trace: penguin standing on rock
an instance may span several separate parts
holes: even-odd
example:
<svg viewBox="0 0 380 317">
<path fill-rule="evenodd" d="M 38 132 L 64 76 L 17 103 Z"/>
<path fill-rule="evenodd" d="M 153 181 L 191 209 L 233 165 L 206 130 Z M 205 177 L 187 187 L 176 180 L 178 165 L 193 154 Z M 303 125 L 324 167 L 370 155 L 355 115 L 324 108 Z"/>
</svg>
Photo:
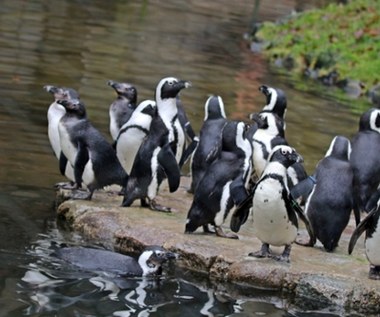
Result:
<svg viewBox="0 0 380 317">
<path fill-rule="evenodd" d="M 110 86 L 116 91 L 117 95 L 117 99 L 111 104 L 109 109 L 110 125 L 110 133 L 114 141 L 116 140 L 119 133 L 120 128 L 128 121 L 131 116 L 137 105 L 137 92 L 136 88 L 132 85 L 128 83 L 121 83 L 110 80 L 106 83 Z"/>
<path fill-rule="evenodd" d="M 64 99 L 79 99 L 79 95 L 73 88 L 58 87 L 50 85 L 47 85 L 43 88 L 48 92 L 54 95 L 54 101 L 49 107 L 47 112 L 48 126 L 48 135 L 51 146 L 57 159 L 61 161 L 60 168 L 61 174 L 66 176 L 73 183 L 75 180 L 73 168 L 66 158 L 62 152 L 60 142 L 59 131 L 58 126 L 61 119 L 65 114 L 66 112 L 65 108 L 57 102 L 57 100 Z M 62 186 L 65 188 L 72 188 L 72 186 L 65 183 Z"/>
<path fill-rule="evenodd" d="M 118 159 L 126 172 L 130 175 L 135 158 L 135 157 L 144 139 L 149 133 L 152 118 L 155 114 L 156 110 L 156 103 L 152 100 L 146 100 L 141 102 L 134 111 L 130 118 L 120 129 L 116 142 L 116 151 Z"/>
<path fill-rule="evenodd" d="M 58 248 L 51 254 L 83 270 L 90 271 L 101 271 L 126 276 L 147 276 L 162 275 L 162 265 L 171 259 L 177 259 L 177 254 L 167 251 L 159 246 L 151 246 L 144 249 L 137 260 L 133 257 L 106 250 L 83 247 L 68 247 Z"/>
<path fill-rule="evenodd" d="M 365 209 L 368 213 L 366 217 L 361 221 L 352 234 L 349 244 L 348 253 L 351 254 L 353 250 L 358 239 L 364 231 L 366 232 L 365 241 L 365 251 L 367 258 L 370 263 L 369 278 L 376 280 L 380 280 L 380 220 L 380 190 L 377 190 L 370 198 L 366 205 Z"/>
<path fill-rule="evenodd" d="M 66 108 L 66 113 L 60 121 L 59 126 L 60 142 L 62 151 L 74 168 L 75 181 L 78 188 L 84 183 L 90 192 L 86 199 L 91 199 L 94 191 L 108 185 L 117 184 L 124 187 L 128 179 L 128 175 L 124 170 L 119 161 L 114 150 L 104 137 L 90 122 L 87 118 L 85 107 L 83 103 L 78 100 L 58 100 L 57 102 Z"/>
<path fill-rule="evenodd" d="M 352 146 L 352 150 L 350 158 L 350 162 L 354 173 L 354 211 L 356 223 L 357 225 L 360 221 L 360 214 L 365 208 L 366 203 L 371 196 L 377 189 L 380 183 L 380 157 L 379 153 L 380 143 L 380 109 L 372 108 L 367 111 L 360 117 L 359 130 L 354 136 L 351 141 Z"/>
<path fill-rule="evenodd" d="M 246 199 L 248 195 L 247 190 L 250 178 L 252 165 L 252 146 L 250 141 L 253 133 L 244 122 L 229 122 L 223 130 L 223 142 L 220 155 L 212 163 L 207 169 L 203 177 L 196 188 L 193 201 L 187 217 L 185 233 L 192 233 L 202 225 L 204 232 L 209 232 L 208 228 L 208 224 L 212 224 L 215 228 L 215 232 L 217 236 L 238 239 L 237 235 L 224 233 L 221 227 L 232 208 Z"/>
<path fill-rule="evenodd" d="M 210 96 L 205 103 L 205 115 L 204 122 L 201 128 L 199 136 L 199 142 L 194 152 L 191 163 L 191 170 L 192 180 L 190 190 L 190 192 L 194 193 L 199 183 L 202 179 L 208 168 L 216 158 L 220 155 L 222 148 L 222 133 L 227 121 L 222 98 L 219 96 Z"/>
<path fill-rule="evenodd" d="M 353 205 L 353 172 L 349 162 L 351 149 L 351 145 L 349 140 L 342 136 L 336 136 L 332 141 L 330 146 L 324 158 L 318 164 L 314 173 L 316 181 L 308 198 L 305 207 L 305 212 L 309 219 L 314 232 L 317 239 L 321 241 L 326 251 L 332 252 L 338 245 L 339 240 L 350 219 L 350 216 Z M 313 246 L 316 241 L 309 241 L 308 245 Z"/>
<path fill-rule="evenodd" d="M 179 80 L 173 77 L 169 77 L 161 80 L 157 86 L 156 91 L 156 112 L 152 119 L 149 133 L 141 145 L 138 151 L 133 164 L 127 186 L 125 190 L 122 206 L 127 207 L 131 205 L 136 199 L 140 199 L 141 205 L 145 207 L 148 206 L 153 210 L 166 212 L 170 212 L 170 208 L 157 204 L 155 199 L 162 181 L 167 178 L 170 192 L 174 192 L 178 189 L 180 181 L 180 169 L 178 163 L 182 155 L 185 142 L 185 135 L 177 115 L 176 97 L 181 90 L 189 86 L 188 82 Z"/>
<path fill-rule="evenodd" d="M 261 240 L 262 244 L 261 250 L 248 255 L 258 257 L 272 257 L 277 260 L 282 261 L 289 262 L 289 258 L 292 244 L 296 239 L 298 227 L 298 221 L 297 214 L 305 223 L 311 238 L 315 240 L 312 230 L 308 221 L 302 210 L 291 197 L 288 186 L 286 171 L 288 167 L 296 162 L 302 161 L 302 157 L 292 148 L 288 146 L 281 145 L 275 147 L 268 158 L 268 162 L 264 171 L 254 188 L 249 199 L 239 206 L 231 217 L 231 228 L 235 233 L 239 230 L 241 225 L 247 220 L 251 205 L 252 207 L 254 235 Z M 285 246 L 284 250 L 281 256 L 274 256 L 269 247 L 270 245 L 277 246 Z"/>
</svg>

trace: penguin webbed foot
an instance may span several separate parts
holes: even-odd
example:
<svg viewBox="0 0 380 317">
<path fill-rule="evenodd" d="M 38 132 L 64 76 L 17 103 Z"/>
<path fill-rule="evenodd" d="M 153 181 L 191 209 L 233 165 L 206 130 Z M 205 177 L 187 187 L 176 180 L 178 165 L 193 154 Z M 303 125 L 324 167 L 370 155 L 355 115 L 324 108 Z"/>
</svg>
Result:
<svg viewBox="0 0 380 317">
<path fill-rule="evenodd" d="M 72 182 L 58 182 L 60 183 L 56 183 L 54 186 L 55 189 L 61 189 L 72 190 L 77 188 L 76 184 Z"/>
<path fill-rule="evenodd" d="M 263 243 L 261 249 L 258 251 L 249 253 L 248 256 L 250 256 L 258 258 L 268 258 L 272 257 L 272 253 L 269 247 L 269 244 L 265 243 Z"/>
<path fill-rule="evenodd" d="M 376 280 L 380 280 L 380 266 L 375 266 L 371 265 L 370 267 L 369 274 L 369 279 Z"/>
<path fill-rule="evenodd" d="M 169 213 L 171 212 L 171 208 L 170 207 L 166 207 L 159 204 L 153 199 L 152 198 L 149 202 L 149 208 L 152 210 L 156 211 Z"/>
<path fill-rule="evenodd" d="M 232 239 L 239 239 L 239 238 L 236 234 L 232 233 L 225 233 L 221 227 L 217 226 L 215 226 L 215 232 L 218 237 L 220 237 Z"/>
<path fill-rule="evenodd" d="M 312 239 L 307 240 L 309 241 L 302 239 L 298 239 L 294 242 L 298 245 L 306 247 L 312 247 L 316 244 L 315 243 Z"/>
<path fill-rule="evenodd" d="M 72 190 L 72 192 L 70 196 L 71 199 L 76 200 L 91 200 L 93 193 L 93 192 L 86 191 L 82 189 L 77 189 L 79 188 Z"/>
<path fill-rule="evenodd" d="M 273 258 L 277 261 L 281 262 L 290 263 L 290 257 L 291 245 L 286 245 L 282 254 L 278 256 L 273 256 Z"/>
<path fill-rule="evenodd" d="M 207 234 L 216 234 L 216 232 L 210 229 L 209 225 L 207 224 L 202 226 L 203 230 L 204 233 Z"/>
</svg>

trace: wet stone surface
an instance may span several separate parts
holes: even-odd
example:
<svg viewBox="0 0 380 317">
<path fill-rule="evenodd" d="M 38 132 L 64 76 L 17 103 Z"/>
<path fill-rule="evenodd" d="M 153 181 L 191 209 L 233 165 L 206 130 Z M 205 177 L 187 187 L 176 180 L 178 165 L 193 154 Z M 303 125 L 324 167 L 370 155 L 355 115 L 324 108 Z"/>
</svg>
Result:
<svg viewBox="0 0 380 317">
<path fill-rule="evenodd" d="M 121 207 L 122 197 L 117 195 L 115 189 L 99 191 L 94 194 L 92 201 L 74 200 L 67 200 L 70 191 L 57 190 L 57 202 L 61 202 L 57 208 L 58 219 L 72 230 L 78 232 L 85 238 L 121 253 L 142 250 L 146 245 L 157 244 L 177 253 L 181 256 L 175 263 L 180 267 L 204 274 L 217 283 L 230 282 L 236 284 L 276 290 L 288 295 L 297 306 L 306 310 L 333 307 L 339 310 L 348 309 L 363 313 L 378 313 L 380 309 L 380 282 L 368 279 L 369 264 L 365 257 L 363 236 L 357 243 L 355 250 L 351 256 L 347 253 L 348 242 L 354 227 L 353 218 L 343 234 L 338 248 L 332 253 L 325 252 L 319 245 L 309 248 L 293 244 L 290 263 L 279 263 L 272 259 L 259 259 L 247 256 L 249 252 L 260 250 L 261 242 L 252 234 L 251 219 L 248 220 L 239 233 L 239 240 L 219 238 L 212 234 L 204 235 L 200 227 L 194 234 L 184 234 L 187 212 L 191 204 L 192 196 L 186 192 L 189 182 L 188 177 L 182 177 L 180 189 L 171 194 L 164 190 L 157 198 L 158 202 L 172 208 L 172 213 L 156 212 L 139 206 L 137 202 L 132 206 L 127 208 Z M 300 227 L 299 238 L 307 238 L 306 228 Z M 227 219 L 224 230 L 229 232 L 229 219 Z M 274 252 L 282 253 L 282 248 L 272 248 Z"/>
</svg>

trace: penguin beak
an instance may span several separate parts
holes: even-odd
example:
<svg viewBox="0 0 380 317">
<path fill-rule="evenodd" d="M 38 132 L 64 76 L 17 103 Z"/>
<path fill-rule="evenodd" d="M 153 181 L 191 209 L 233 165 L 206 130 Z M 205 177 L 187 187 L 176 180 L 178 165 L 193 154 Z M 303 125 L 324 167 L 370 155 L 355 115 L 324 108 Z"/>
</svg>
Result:
<svg viewBox="0 0 380 317">
<path fill-rule="evenodd" d="M 179 254 L 172 252 L 166 252 L 165 256 L 166 260 L 174 259 L 178 259 L 179 258 Z"/>
<path fill-rule="evenodd" d="M 59 92 L 59 89 L 57 87 L 50 85 L 45 85 L 43 88 L 48 92 L 54 94 Z"/>
<path fill-rule="evenodd" d="M 296 157 L 296 162 L 299 163 L 303 163 L 304 161 L 303 157 L 299 154 L 298 153 L 294 153 Z"/>
<path fill-rule="evenodd" d="M 188 88 L 192 86 L 191 82 L 183 80 L 180 80 L 178 83 L 181 88 L 181 89 L 186 88 Z"/>
<path fill-rule="evenodd" d="M 261 92 L 266 96 L 268 96 L 269 92 L 268 86 L 262 85 L 259 87 L 259 91 Z"/>
</svg>

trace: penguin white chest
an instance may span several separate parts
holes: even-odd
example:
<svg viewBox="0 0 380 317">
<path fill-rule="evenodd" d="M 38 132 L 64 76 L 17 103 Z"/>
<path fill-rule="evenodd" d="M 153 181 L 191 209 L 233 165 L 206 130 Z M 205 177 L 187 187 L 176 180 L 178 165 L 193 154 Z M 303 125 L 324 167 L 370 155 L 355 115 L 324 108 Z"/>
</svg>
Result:
<svg viewBox="0 0 380 317">
<path fill-rule="evenodd" d="M 174 125 L 174 129 L 176 130 L 177 136 L 177 143 L 176 158 L 177 162 L 179 162 L 182 156 L 183 150 L 184 150 L 185 140 L 185 135 L 179 120 L 175 120 Z"/>
<path fill-rule="evenodd" d="M 48 123 L 48 135 L 50 143 L 57 158 L 59 159 L 61 150 L 59 131 L 59 130 L 58 126 L 61 119 L 64 115 L 66 111 L 65 111 L 64 107 L 54 102 L 55 103 L 51 104 L 49 108 L 47 113 Z"/>
<path fill-rule="evenodd" d="M 74 166 L 77 153 L 77 146 L 71 142 L 70 135 L 68 131 L 64 125 L 63 124 L 59 124 L 59 129 L 60 143 L 61 149 L 64 154 L 73 167 Z"/>
<path fill-rule="evenodd" d="M 379 225 L 378 223 L 376 229 L 370 238 L 368 237 L 365 242 L 366 254 L 367 257 L 370 263 L 374 265 L 379 266 L 380 264 L 380 230 Z"/>
<path fill-rule="evenodd" d="M 255 191 L 253 199 L 253 224 L 254 234 L 264 243 L 276 246 L 281 246 L 292 243 L 295 239 L 297 234 L 297 228 L 290 222 L 286 208 L 285 202 L 282 197 L 283 188 L 281 183 L 277 180 L 269 178 L 259 183 Z"/>
<path fill-rule="evenodd" d="M 120 128 L 117 123 L 117 121 L 115 115 L 112 111 L 109 112 L 110 120 L 110 133 L 112 137 L 113 140 L 116 140 L 119 132 L 119 128 Z"/>
</svg>

